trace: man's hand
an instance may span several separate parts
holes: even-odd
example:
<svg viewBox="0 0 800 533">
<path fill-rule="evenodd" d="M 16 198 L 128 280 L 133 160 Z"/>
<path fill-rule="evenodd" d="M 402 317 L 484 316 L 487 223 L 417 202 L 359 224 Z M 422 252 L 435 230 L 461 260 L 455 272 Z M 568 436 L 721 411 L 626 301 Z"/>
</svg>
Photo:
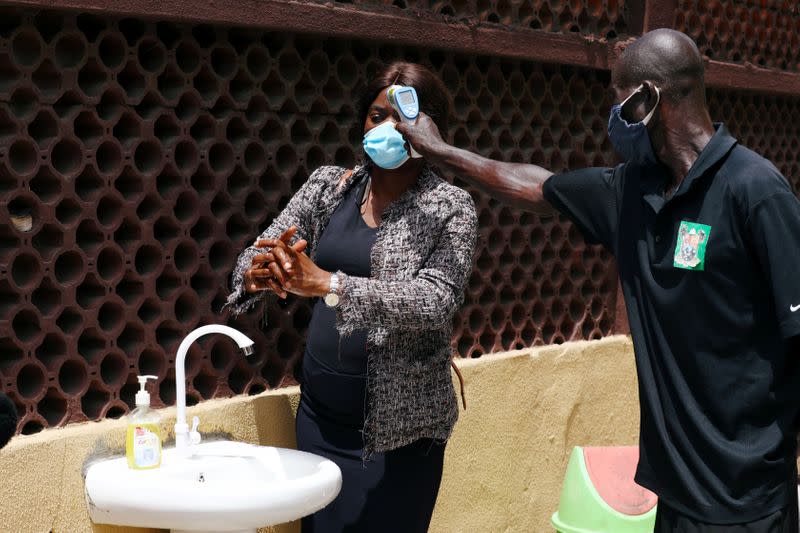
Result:
<svg viewBox="0 0 800 533">
<path fill-rule="evenodd" d="M 280 282 L 284 290 L 300 296 L 310 297 L 323 296 L 328 292 L 330 285 L 330 273 L 320 268 L 305 254 L 297 251 L 286 243 L 290 241 L 296 228 L 292 227 L 278 239 L 268 239 L 259 241 L 256 246 L 270 247 L 275 261 L 269 265 L 271 274 L 275 272 L 273 266 L 279 267 Z"/>
<path fill-rule="evenodd" d="M 271 290 L 277 295 L 282 298 L 286 298 L 287 294 L 282 285 L 285 280 L 284 274 L 275 257 L 274 252 L 270 251 L 254 256 L 252 260 L 252 267 L 245 272 L 244 277 L 245 289 L 247 293 L 252 293 L 264 290 Z M 296 227 L 286 231 L 279 239 L 287 246 L 296 232 Z M 303 253 L 307 247 L 307 241 L 303 239 L 299 239 L 291 248 L 298 253 Z M 260 240 L 254 245 L 258 247 L 264 247 L 259 245 Z"/>
<path fill-rule="evenodd" d="M 421 155 L 425 158 L 430 160 L 434 158 L 434 154 L 440 152 L 436 149 L 445 143 L 437 126 L 429 116 L 420 111 L 416 124 L 412 124 L 400 122 L 395 124 L 397 131 L 401 133 L 409 144 Z"/>
</svg>

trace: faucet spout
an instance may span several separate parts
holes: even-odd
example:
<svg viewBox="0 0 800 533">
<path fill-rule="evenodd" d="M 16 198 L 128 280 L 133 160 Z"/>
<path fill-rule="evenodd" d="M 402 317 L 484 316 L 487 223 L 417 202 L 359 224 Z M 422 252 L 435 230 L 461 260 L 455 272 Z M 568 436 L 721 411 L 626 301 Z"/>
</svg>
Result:
<svg viewBox="0 0 800 533">
<path fill-rule="evenodd" d="M 176 449 L 181 453 L 189 447 L 189 429 L 186 417 L 186 390 L 185 361 L 190 345 L 202 336 L 213 333 L 217 333 L 226 335 L 233 339 L 246 355 L 252 355 L 254 342 L 240 331 L 224 325 L 211 325 L 201 326 L 189 333 L 180 344 L 176 355 L 175 364 L 176 398 L 176 418 L 175 431 Z"/>
</svg>

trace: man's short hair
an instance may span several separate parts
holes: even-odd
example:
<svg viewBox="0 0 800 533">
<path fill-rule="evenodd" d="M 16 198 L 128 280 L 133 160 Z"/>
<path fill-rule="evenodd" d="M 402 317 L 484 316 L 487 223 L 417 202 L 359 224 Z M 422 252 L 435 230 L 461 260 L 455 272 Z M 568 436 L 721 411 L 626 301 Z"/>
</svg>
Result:
<svg viewBox="0 0 800 533">
<path fill-rule="evenodd" d="M 650 80 L 658 86 L 664 96 L 676 102 L 694 94 L 704 98 L 704 64 L 703 59 L 696 45 L 689 36 L 677 31 L 666 29 L 659 29 L 647 33 L 625 48 L 619 59 L 619 67 L 618 80 L 632 86 L 637 86 L 646 80 Z"/>
</svg>

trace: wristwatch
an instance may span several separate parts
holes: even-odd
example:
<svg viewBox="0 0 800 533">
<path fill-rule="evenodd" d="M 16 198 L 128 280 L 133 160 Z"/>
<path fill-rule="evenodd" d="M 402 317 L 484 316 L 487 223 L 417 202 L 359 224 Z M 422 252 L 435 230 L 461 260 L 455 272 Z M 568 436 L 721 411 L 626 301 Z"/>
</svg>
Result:
<svg viewBox="0 0 800 533">
<path fill-rule="evenodd" d="M 324 301 L 327 306 L 332 308 L 337 306 L 339 304 L 340 298 L 338 291 L 339 289 L 340 279 L 338 273 L 332 273 L 330 279 L 330 285 L 328 293 L 324 296 Z"/>
</svg>

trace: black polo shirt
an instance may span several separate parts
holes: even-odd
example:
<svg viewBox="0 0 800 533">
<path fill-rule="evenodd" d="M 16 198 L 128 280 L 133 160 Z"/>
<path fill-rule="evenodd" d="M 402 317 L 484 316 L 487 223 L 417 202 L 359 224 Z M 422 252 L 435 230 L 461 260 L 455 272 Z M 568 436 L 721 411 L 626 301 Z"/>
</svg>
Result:
<svg viewBox="0 0 800 533">
<path fill-rule="evenodd" d="M 544 185 L 544 197 L 578 226 L 588 242 L 603 244 L 616 255 L 636 356 L 641 409 L 640 458 L 635 481 L 655 492 L 668 505 L 697 520 L 723 524 L 748 522 L 786 507 L 796 486 L 795 449 L 796 419 L 800 404 L 800 353 L 790 357 L 789 339 L 800 334 L 800 205 L 785 177 L 768 161 L 738 143 L 721 124 L 674 195 L 666 200 L 663 194 L 668 178 L 666 167 L 625 164 L 612 168 L 593 168 L 552 176 Z"/>
</svg>

